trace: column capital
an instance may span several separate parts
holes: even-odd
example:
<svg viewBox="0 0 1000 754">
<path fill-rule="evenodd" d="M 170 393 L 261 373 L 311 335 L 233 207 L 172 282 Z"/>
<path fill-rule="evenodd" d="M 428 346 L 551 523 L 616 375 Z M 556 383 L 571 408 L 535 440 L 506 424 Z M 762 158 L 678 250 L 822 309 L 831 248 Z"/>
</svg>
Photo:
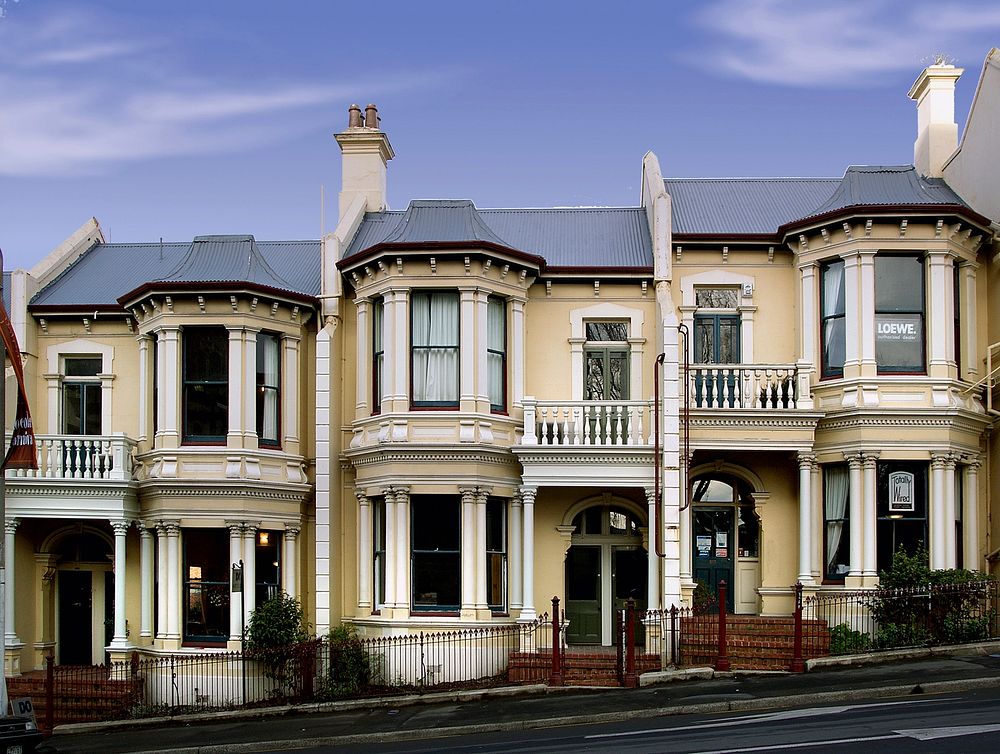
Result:
<svg viewBox="0 0 1000 754">
<path fill-rule="evenodd" d="M 511 506 L 522 507 L 522 500 L 521 493 L 519 489 L 515 488 L 512 493 L 510 498 L 510 502 Z"/>
<path fill-rule="evenodd" d="M 150 538 L 154 535 L 152 530 L 156 528 L 154 523 L 136 519 L 135 524 L 136 528 L 141 538 Z"/>
<path fill-rule="evenodd" d="M 16 517 L 10 517 L 5 519 L 5 532 L 9 534 L 14 534 L 18 527 L 21 522 L 21 519 Z"/>
<path fill-rule="evenodd" d="M 116 535 L 124 536 L 126 535 L 131 524 L 131 521 L 124 519 L 111 519 L 109 522 Z"/>
<path fill-rule="evenodd" d="M 966 455 L 961 457 L 961 462 L 973 473 L 977 473 L 983 464 L 983 459 L 981 455 Z"/>
<path fill-rule="evenodd" d="M 225 521 L 225 525 L 232 537 L 238 537 L 242 536 L 244 526 L 244 522 L 240 521 Z"/>
<path fill-rule="evenodd" d="M 849 452 L 844 452 L 844 458 L 852 469 L 860 469 L 862 465 L 864 457 L 863 453 L 859 451 L 851 451 Z"/>
<path fill-rule="evenodd" d="M 457 488 L 461 497 L 462 503 L 470 503 L 474 502 L 477 494 L 478 488 L 473 486 L 465 486 Z"/>
<path fill-rule="evenodd" d="M 800 470 L 811 469 L 817 465 L 817 457 L 814 453 L 808 452 L 799 452 L 797 455 L 797 462 Z"/>
<path fill-rule="evenodd" d="M 657 501 L 656 498 L 656 491 L 655 487 L 645 487 L 644 490 L 645 496 L 647 501 L 647 505 L 655 505 Z"/>
<path fill-rule="evenodd" d="M 365 506 L 370 504 L 370 500 L 364 490 L 360 488 L 355 488 L 355 496 L 360 506 Z"/>
<path fill-rule="evenodd" d="M 947 452 L 931 452 L 931 464 L 932 468 L 944 468 L 950 464 L 954 465 L 954 454 Z"/>
<path fill-rule="evenodd" d="M 284 537 L 286 541 L 292 540 L 293 541 L 298 537 L 301 531 L 301 525 L 297 524 L 293 524 L 291 525 L 286 525 L 284 532 Z"/>
<path fill-rule="evenodd" d="M 537 493 L 537 486 L 520 486 L 520 492 L 523 503 L 527 503 L 534 504 Z"/>
<path fill-rule="evenodd" d="M 478 486 L 476 488 L 476 500 L 477 504 L 485 505 L 492 491 L 492 487 Z"/>
<path fill-rule="evenodd" d="M 880 451 L 864 451 L 861 455 L 862 459 L 862 463 L 865 468 L 874 468 L 880 456 Z"/>
</svg>

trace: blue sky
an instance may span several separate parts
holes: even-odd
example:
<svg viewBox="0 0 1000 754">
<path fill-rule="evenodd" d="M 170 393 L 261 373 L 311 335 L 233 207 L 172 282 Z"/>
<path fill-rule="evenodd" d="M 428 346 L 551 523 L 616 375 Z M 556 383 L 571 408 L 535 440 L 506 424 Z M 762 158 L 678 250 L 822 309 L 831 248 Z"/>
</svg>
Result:
<svg viewBox="0 0 1000 754">
<path fill-rule="evenodd" d="M 396 154 L 389 171 L 389 204 L 400 209 L 412 198 L 471 198 L 479 206 L 636 205 L 642 154 L 652 148 L 668 176 L 839 176 L 849 164 L 910 163 L 916 118 L 907 91 L 922 67 L 942 52 L 967 69 L 958 86 L 956 115 L 963 124 L 986 51 L 1000 44 L 1000 6 L 996 2 L 913 0 L 726 0 L 631 2 L 377 2 L 148 0 L 0 0 L 0 243 L 8 268 L 30 267 L 93 215 L 113 241 L 187 240 L 199 233 L 251 233 L 260 239 L 318 238 L 320 231 L 320 185 L 326 188 L 326 229 L 333 226 L 341 165 L 332 133 L 345 127 L 348 104 L 376 102 Z"/>
</svg>

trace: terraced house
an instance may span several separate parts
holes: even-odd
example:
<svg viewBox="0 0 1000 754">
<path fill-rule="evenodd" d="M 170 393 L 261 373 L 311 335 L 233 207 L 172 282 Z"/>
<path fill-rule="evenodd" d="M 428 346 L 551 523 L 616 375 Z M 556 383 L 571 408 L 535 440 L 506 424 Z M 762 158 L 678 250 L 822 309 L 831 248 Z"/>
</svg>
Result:
<svg viewBox="0 0 1000 754">
<path fill-rule="evenodd" d="M 690 602 L 697 583 L 730 585 L 730 610 L 751 615 L 788 615 L 797 580 L 810 592 L 874 586 L 895 548 L 927 544 L 933 567 L 989 568 L 995 555 L 992 386 L 996 265 L 998 79 L 996 50 L 988 56 L 962 144 L 954 118 L 954 66 L 932 65 L 914 83 L 918 127 L 914 165 L 851 166 L 834 178 L 666 179 L 652 151 L 642 159 L 642 191 L 635 207 L 484 210 L 469 200 L 413 200 L 401 211 L 386 206 L 387 165 L 395 155 L 374 107 L 350 109 L 347 128 L 335 136 L 344 156 L 337 228 L 319 241 L 260 242 L 252 236 L 201 236 L 184 243 L 110 244 L 92 221 L 33 269 L 8 274 L 4 288 L 23 350 L 40 442 L 38 472 L 8 472 L 8 672 L 38 667 L 51 649 L 61 664 L 99 663 L 106 652 L 200 650 L 238 646 L 243 622 L 254 606 L 281 589 L 302 599 L 318 633 L 347 620 L 369 635 L 534 620 L 557 594 L 565 607 L 571 644 L 611 644 L 613 610 L 630 597 L 649 609 Z M 247 591 L 233 591 L 230 575 L 241 564 Z"/>
</svg>

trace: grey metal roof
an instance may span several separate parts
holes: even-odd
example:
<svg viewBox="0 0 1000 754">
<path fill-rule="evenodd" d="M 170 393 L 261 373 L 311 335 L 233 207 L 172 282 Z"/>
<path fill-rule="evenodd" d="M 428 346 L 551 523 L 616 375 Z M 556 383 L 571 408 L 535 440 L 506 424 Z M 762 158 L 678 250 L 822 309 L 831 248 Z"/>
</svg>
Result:
<svg viewBox="0 0 1000 754">
<path fill-rule="evenodd" d="M 827 201 L 817 207 L 805 217 L 817 216 L 857 206 L 902 205 L 908 206 L 921 205 L 965 205 L 963 201 L 942 179 L 925 177 L 919 174 L 912 165 L 898 166 L 849 166 L 839 185 Z"/>
<path fill-rule="evenodd" d="M 674 234 L 773 234 L 784 224 L 814 213 L 814 209 L 829 199 L 841 181 L 836 178 L 672 178 L 663 180 L 671 199 L 673 223 L 672 230 Z"/>
<path fill-rule="evenodd" d="M 652 265 L 651 241 L 644 209 L 638 207 L 612 208 L 484 209 L 476 209 L 472 203 L 464 201 L 412 202 L 406 211 L 391 211 L 367 214 L 343 257 L 347 258 L 381 243 L 410 243 L 434 241 L 487 241 L 544 258 L 549 267 L 648 267 Z"/>
<path fill-rule="evenodd" d="M 117 306 L 119 297 L 149 282 L 246 282 L 310 296 L 318 296 L 320 292 L 320 242 L 316 240 L 298 241 L 254 241 L 252 236 L 199 236 L 192 242 L 99 244 L 90 249 L 32 299 L 32 305 L 49 306 Z"/>
</svg>

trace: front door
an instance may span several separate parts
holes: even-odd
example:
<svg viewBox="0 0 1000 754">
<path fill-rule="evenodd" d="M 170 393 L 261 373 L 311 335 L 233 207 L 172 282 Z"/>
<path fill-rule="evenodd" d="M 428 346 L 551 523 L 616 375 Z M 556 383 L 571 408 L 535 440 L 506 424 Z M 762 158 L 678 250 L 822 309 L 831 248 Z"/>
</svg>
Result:
<svg viewBox="0 0 1000 754">
<path fill-rule="evenodd" d="M 58 571 L 59 605 L 59 664 L 64 665 L 92 665 L 92 572 L 83 570 L 75 571 Z"/>
<path fill-rule="evenodd" d="M 566 558 L 565 573 L 566 594 L 565 613 L 569 623 L 566 633 L 566 642 L 572 644 L 600 644 L 602 640 L 602 613 L 601 546 L 573 545 L 569 550 Z"/>
<path fill-rule="evenodd" d="M 612 584 L 613 604 L 616 611 L 624 610 L 629 599 L 634 600 L 637 616 L 643 615 L 647 606 L 648 560 L 646 551 L 637 547 L 613 547 L 611 552 L 612 562 Z M 636 623 L 636 641 L 641 643 L 643 636 L 643 624 L 641 618 L 637 617 Z M 612 639 L 617 644 L 617 633 Z"/>
<path fill-rule="evenodd" d="M 727 611 L 733 612 L 735 586 L 733 577 L 734 571 L 734 507 L 694 507 L 693 512 L 693 551 L 692 555 L 694 578 L 706 585 L 717 596 L 719 583 L 725 579 L 727 585 Z"/>
</svg>

